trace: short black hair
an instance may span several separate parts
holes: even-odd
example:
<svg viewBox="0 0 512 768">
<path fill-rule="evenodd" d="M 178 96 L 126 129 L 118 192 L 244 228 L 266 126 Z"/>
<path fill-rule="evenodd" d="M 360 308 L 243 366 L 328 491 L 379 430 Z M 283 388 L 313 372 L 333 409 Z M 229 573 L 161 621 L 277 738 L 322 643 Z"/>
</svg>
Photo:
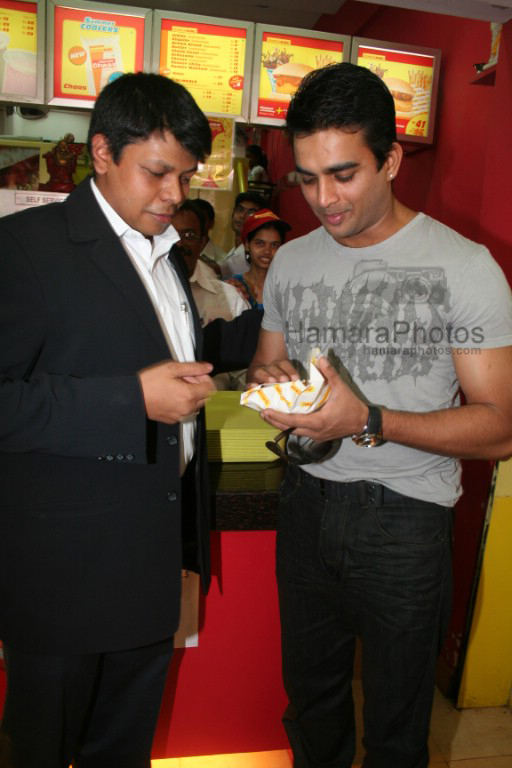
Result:
<svg viewBox="0 0 512 768">
<path fill-rule="evenodd" d="M 215 220 L 215 210 L 213 205 L 208 201 L 202 198 L 194 198 L 194 202 L 201 207 L 207 217 L 212 224 L 213 227 Z"/>
<path fill-rule="evenodd" d="M 250 156 L 254 159 L 256 163 L 260 165 L 266 170 L 268 170 L 268 159 L 266 155 L 259 144 L 251 144 L 246 147 L 246 157 Z"/>
<path fill-rule="evenodd" d="M 376 158 L 378 170 L 382 167 L 394 143 L 397 139 L 394 102 L 390 92 L 381 78 L 367 68 L 346 62 L 327 66 L 311 72 L 302 81 L 289 106 L 286 119 L 286 130 L 290 138 L 310 135 L 319 131 L 335 128 L 352 132 L 362 130 L 367 145 Z"/>
<path fill-rule="evenodd" d="M 97 134 L 103 134 L 107 140 L 114 162 L 118 165 L 123 148 L 127 145 L 146 140 L 155 132 L 169 131 L 186 150 L 202 163 L 211 152 L 211 130 L 207 119 L 185 87 L 178 83 L 161 75 L 140 72 L 123 75 L 107 85 L 100 93 L 92 111 L 87 141 L 89 153 L 92 152 L 92 137 Z"/>
<path fill-rule="evenodd" d="M 198 203 L 199 201 L 195 199 L 191 200 L 187 198 L 181 205 L 178 209 L 178 213 L 181 211 L 190 211 L 194 213 L 197 217 L 199 222 L 201 235 L 204 236 L 208 233 L 208 224 L 206 214 L 203 208 Z"/>
<path fill-rule="evenodd" d="M 251 202 L 259 206 L 259 210 L 260 209 L 267 207 L 267 203 L 265 199 L 259 194 L 255 192 L 240 192 L 236 197 L 234 205 L 235 207 L 242 202 Z"/>
</svg>

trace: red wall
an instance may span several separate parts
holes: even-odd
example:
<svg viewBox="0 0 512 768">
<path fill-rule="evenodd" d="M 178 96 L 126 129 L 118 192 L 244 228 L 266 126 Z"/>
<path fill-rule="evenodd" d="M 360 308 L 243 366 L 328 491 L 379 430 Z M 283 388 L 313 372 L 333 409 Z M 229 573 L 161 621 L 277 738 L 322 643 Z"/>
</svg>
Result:
<svg viewBox="0 0 512 768">
<path fill-rule="evenodd" d="M 442 50 L 442 60 L 435 144 L 429 148 L 409 147 L 395 186 L 397 196 L 413 209 L 425 212 L 473 239 L 480 239 L 490 246 L 500 245 L 492 250 L 512 281 L 512 276 L 506 255 L 512 243 L 512 231 L 504 231 L 502 214 L 507 201 L 504 192 L 508 189 L 510 200 L 510 174 L 511 150 L 507 130 L 510 123 L 512 96 L 510 89 L 512 53 L 510 49 L 511 23 L 505 24 L 495 87 L 471 85 L 475 75 L 473 63 L 487 60 L 490 47 L 489 23 L 462 18 L 380 6 L 348 0 L 336 15 L 324 15 L 316 26 L 320 30 L 438 48 Z M 281 191 L 278 202 L 280 214 L 292 224 L 294 237 L 309 231 L 318 224 L 303 200 L 299 188 Z M 274 131 L 267 144 L 275 179 L 280 179 L 293 168 L 293 157 L 283 133 Z M 488 217 L 493 218 L 493 229 L 489 229 Z"/>
</svg>

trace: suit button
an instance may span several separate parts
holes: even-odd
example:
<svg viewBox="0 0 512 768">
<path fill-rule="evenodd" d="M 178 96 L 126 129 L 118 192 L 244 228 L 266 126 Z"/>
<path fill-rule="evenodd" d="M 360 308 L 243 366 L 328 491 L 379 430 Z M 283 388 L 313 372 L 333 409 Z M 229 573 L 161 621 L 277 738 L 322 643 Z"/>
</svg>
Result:
<svg viewBox="0 0 512 768">
<path fill-rule="evenodd" d="M 116 460 L 121 461 L 125 459 L 124 455 L 120 453 L 119 452 L 116 456 Z"/>
<path fill-rule="evenodd" d="M 105 457 L 107 461 L 112 461 L 114 460 L 114 456 L 110 454 Z"/>
<path fill-rule="evenodd" d="M 167 496 L 169 502 L 173 502 L 177 500 L 177 493 L 173 491 L 172 491 L 168 493 Z"/>
<path fill-rule="evenodd" d="M 128 453 L 125 458 L 126 458 L 127 461 L 133 461 L 135 457 L 134 456 L 132 453 Z"/>
<path fill-rule="evenodd" d="M 175 435 L 171 435 L 167 437 L 167 443 L 172 446 L 177 444 L 178 440 L 176 436 Z"/>
</svg>

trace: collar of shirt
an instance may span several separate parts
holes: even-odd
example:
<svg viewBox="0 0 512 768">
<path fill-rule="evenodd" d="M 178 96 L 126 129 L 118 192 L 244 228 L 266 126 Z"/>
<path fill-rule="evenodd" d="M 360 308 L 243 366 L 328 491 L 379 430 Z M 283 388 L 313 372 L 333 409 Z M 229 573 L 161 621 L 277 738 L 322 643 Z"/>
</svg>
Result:
<svg viewBox="0 0 512 768">
<path fill-rule="evenodd" d="M 198 259 L 196 266 L 192 275 L 190 278 L 190 283 L 196 283 L 203 289 L 212 293 L 217 293 L 216 288 L 216 283 L 218 279 L 212 269 L 202 261 Z"/>
<path fill-rule="evenodd" d="M 128 242 L 137 251 L 144 262 L 149 272 L 151 272 L 156 261 L 163 256 L 167 256 L 173 244 L 179 241 L 179 235 L 171 224 L 162 234 L 153 237 L 153 243 L 141 233 L 133 229 L 121 218 L 104 197 L 92 178 L 91 187 L 97 201 L 104 214 L 115 233 L 119 238 Z"/>
</svg>

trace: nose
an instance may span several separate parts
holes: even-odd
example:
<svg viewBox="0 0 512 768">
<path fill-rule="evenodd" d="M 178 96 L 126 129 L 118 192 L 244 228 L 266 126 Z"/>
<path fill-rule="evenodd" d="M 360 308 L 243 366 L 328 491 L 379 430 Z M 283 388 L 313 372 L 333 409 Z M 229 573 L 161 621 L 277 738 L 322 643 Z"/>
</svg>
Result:
<svg viewBox="0 0 512 768">
<path fill-rule="evenodd" d="M 165 176 L 162 180 L 159 192 L 162 201 L 178 206 L 186 199 L 186 191 L 181 181 L 178 177 L 173 177 L 169 175 L 169 177 Z"/>
<path fill-rule="evenodd" d="M 338 193 L 335 180 L 330 174 L 325 176 L 321 176 L 318 181 L 318 203 L 323 209 L 327 209 L 332 204 L 338 201 Z"/>
</svg>

